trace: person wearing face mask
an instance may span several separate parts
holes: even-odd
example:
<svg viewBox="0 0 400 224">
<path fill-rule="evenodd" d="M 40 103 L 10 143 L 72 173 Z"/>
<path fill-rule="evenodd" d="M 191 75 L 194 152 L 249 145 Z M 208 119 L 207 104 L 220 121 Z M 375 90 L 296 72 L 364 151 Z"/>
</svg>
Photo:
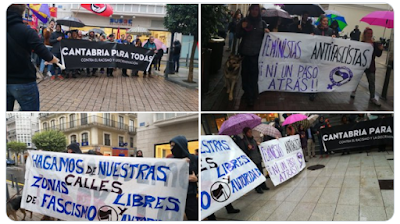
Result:
<svg viewBox="0 0 400 224">
<path fill-rule="evenodd" d="M 170 140 L 170 144 L 172 155 L 173 153 L 173 158 L 181 159 L 185 159 L 189 164 L 189 183 L 186 202 L 185 213 L 189 221 L 190 220 L 198 220 L 198 210 L 197 189 L 197 185 L 198 177 L 197 179 L 198 171 L 198 156 L 189 153 L 188 146 L 188 142 L 185 136 L 176 136 Z"/>
</svg>

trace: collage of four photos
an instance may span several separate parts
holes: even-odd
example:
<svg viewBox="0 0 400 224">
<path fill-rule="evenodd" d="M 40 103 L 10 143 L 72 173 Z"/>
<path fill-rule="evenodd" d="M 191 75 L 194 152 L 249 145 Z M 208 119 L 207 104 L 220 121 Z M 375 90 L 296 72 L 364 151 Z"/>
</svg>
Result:
<svg viewBox="0 0 400 224">
<path fill-rule="evenodd" d="M 124 2 L 113 4 L 78 4 L 74 3 L 36 4 L 10 4 L 6 10 L 6 94 L 6 216 L 12 221 L 360 221 L 392 221 L 395 213 L 394 170 L 394 7 L 386 3 L 276 4 L 271 2 L 254 4 L 181 4 Z"/>
</svg>

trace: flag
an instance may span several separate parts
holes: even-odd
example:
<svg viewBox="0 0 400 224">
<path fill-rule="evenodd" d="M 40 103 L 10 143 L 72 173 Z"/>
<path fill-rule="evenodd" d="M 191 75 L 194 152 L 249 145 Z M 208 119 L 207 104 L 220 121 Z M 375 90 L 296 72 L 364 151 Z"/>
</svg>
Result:
<svg viewBox="0 0 400 224">
<path fill-rule="evenodd" d="M 81 4 L 81 6 L 89 11 L 90 11 L 96 14 L 101 16 L 108 17 L 112 15 L 113 13 L 113 8 L 108 4 Z"/>
<path fill-rule="evenodd" d="M 50 10 L 48 4 L 28 4 L 29 9 L 30 9 L 35 16 L 44 23 L 47 23 L 50 16 Z"/>
<path fill-rule="evenodd" d="M 119 40 L 120 38 L 120 27 L 118 27 L 117 36 L 116 34 L 116 39 Z"/>
<path fill-rule="evenodd" d="M 54 18 L 57 18 L 57 7 L 50 7 L 50 16 Z"/>
</svg>

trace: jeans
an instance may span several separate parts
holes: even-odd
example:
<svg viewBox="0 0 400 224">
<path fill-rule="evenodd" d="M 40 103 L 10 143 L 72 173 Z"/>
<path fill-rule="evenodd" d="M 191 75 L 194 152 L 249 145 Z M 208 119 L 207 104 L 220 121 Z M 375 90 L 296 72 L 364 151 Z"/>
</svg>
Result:
<svg viewBox="0 0 400 224">
<path fill-rule="evenodd" d="M 247 101 L 255 101 L 257 97 L 258 93 L 258 55 L 254 55 L 256 56 L 244 56 L 242 62 L 242 68 L 241 72 L 242 82 L 242 88 L 244 91 L 244 96 Z"/>
<path fill-rule="evenodd" d="M 18 102 L 21 108 L 20 111 L 39 111 L 40 108 L 39 93 L 36 81 L 35 82 L 22 84 L 7 84 L 7 111 L 13 111 L 14 107 L 15 100 Z"/>
<path fill-rule="evenodd" d="M 40 72 L 43 73 L 45 66 L 45 62 L 42 58 L 40 65 Z M 47 65 L 47 71 L 53 72 L 51 71 L 53 71 L 52 66 L 53 68 L 52 64 L 48 64 L 50 65 Z M 46 46 L 46 47 L 50 52 L 52 48 L 51 46 Z M 53 74 L 54 76 L 54 73 Z"/>
<path fill-rule="evenodd" d="M 229 32 L 229 48 L 231 49 L 234 47 L 232 46 L 235 34 L 233 32 Z"/>
<path fill-rule="evenodd" d="M 370 99 L 371 99 L 375 98 L 375 72 L 367 72 L 366 70 L 365 74 L 366 74 L 369 85 Z M 355 92 L 357 90 L 358 84 L 356 88 L 354 91 Z"/>
<path fill-rule="evenodd" d="M 60 68 L 55 64 L 51 67 L 52 69 L 52 73 L 53 77 L 55 75 L 61 75 L 61 71 L 62 72 Z M 53 53 L 54 56 L 60 59 L 60 63 L 62 63 L 61 60 L 61 53 Z"/>
<path fill-rule="evenodd" d="M 179 70 L 179 63 L 180 55 L 173 55 L 174 69 L 177 73 Z"/>
</svg>

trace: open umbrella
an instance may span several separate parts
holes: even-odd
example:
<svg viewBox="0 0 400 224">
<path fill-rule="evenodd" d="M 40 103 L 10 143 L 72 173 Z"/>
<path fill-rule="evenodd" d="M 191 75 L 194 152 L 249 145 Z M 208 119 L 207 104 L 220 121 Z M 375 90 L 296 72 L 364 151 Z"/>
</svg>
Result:
<svg viewBox="0 0 400 224">
<path fill-rule="evenodd" d="M 134 35 L 151 35 L 151 32 L 147 29 L 143 27 L 138 26 L 136 27 L 131 28 L 127 31 L 126 32 L 126 33 Z"/>
<path fill-rule="evenodd" d="M 257 116 L 254 114 L 238 114 L 231 117 L 223 123 L 220 129 L 219 134 L 220 135 L 234 135 L 242 133 L 243 129 L 246 127 L 253 128 L 260 124 L 261 124 L 261 118 Z"/>
<path fill-rule="evenodd" d="M 306 120 L 303 120 L 292 123 L 292 125 L 296 131 L 297 132 L 299 132 L 298 128 L 300 124 L 303 125 L 304 129 L 305 130 L 306 130 L 311 127 L 311 124 L 309 120 L 308 119 L 304 119 Z"/>
<path fill-rule="evenodd" d="M 306 11 L 308 12 L 310 17 L 318 17 L 322 14 L 325 14 L 324 10 L 322 8 L 319 4 L 285 4 L 282 8 L 287 11 L 290 15 L 301 15 Z"/>
<path fill-rule="evenodd" d="M 154 42 L 156 45 L 157 50 L 162 49 L 164 50 L 162 51 L 166 52 L 167 47 L 166 46 L 162 41 L 156 38 L 155 37 Z M 143 46 L 149 41 L 146 41 L 142 43 L 142 47 Z"/>
<path fill-rule="evenodd" d="M 265 17 L 278 17 L 288 19 L 292 19 L 289 13 L 286 11 L 282 9 L 278 8 L 267 8 L 265 12 L 260 16 Z"/>
<path fill-rule="evenodd" d="M 310 115 L 307 119 L 307 121 L 308 119 L 311 125 L 318 119 L 319 115 Z"/>
<path fill-rule="evenodd" d="M 106 33 L 105 32 L 105 31 L 101 29 L 97 28 L 94 28 L 89 31 L 89 32 L 93 32 L 101 35 Z"/>
<path fill-rule="evenodd" d="M 302 114 L 293 114 L 286 118 L 282 125 L 283 126 L 290 124 L 292 124 L 298 121 L 304 120 L 308 117 Z"/>
<path fill-rule="evenodd" d="M 80 19 L 73 17 L 64 17 L 66 18 L 59 19 L 57 20 L 57 24 L 58 24 L 71 27 L 84 27 L 85 25 Z"/>
<path fill-rule="evenodd" d="M 265 135 L 267 135 L 273 137 L 277 137 L 281 138 L 282 136 L 278 129 L 270 125 L 266 124 L 261 124 L 257 126 L 252 129 L 255 130 Z"/>
<path fill-rule="evenodd" d="M 384 37 L 386 28 L 393 28 L 394 16 L 394 12 L 392 11 L 375 11 L 363 17 L 360 21 L 365 22 L 371 25 L 382 26 L 380 27 L 385 27 L 384 33 L 383 35 Z"/>
<path fill-rule="evenodd" d="M 28 4 L 29 9 L 30 9 L 35 16 L 44 23 L 47 23 L 49 18 L 50 18 L 50 10 L 48 4 Z"/>
</svg>

